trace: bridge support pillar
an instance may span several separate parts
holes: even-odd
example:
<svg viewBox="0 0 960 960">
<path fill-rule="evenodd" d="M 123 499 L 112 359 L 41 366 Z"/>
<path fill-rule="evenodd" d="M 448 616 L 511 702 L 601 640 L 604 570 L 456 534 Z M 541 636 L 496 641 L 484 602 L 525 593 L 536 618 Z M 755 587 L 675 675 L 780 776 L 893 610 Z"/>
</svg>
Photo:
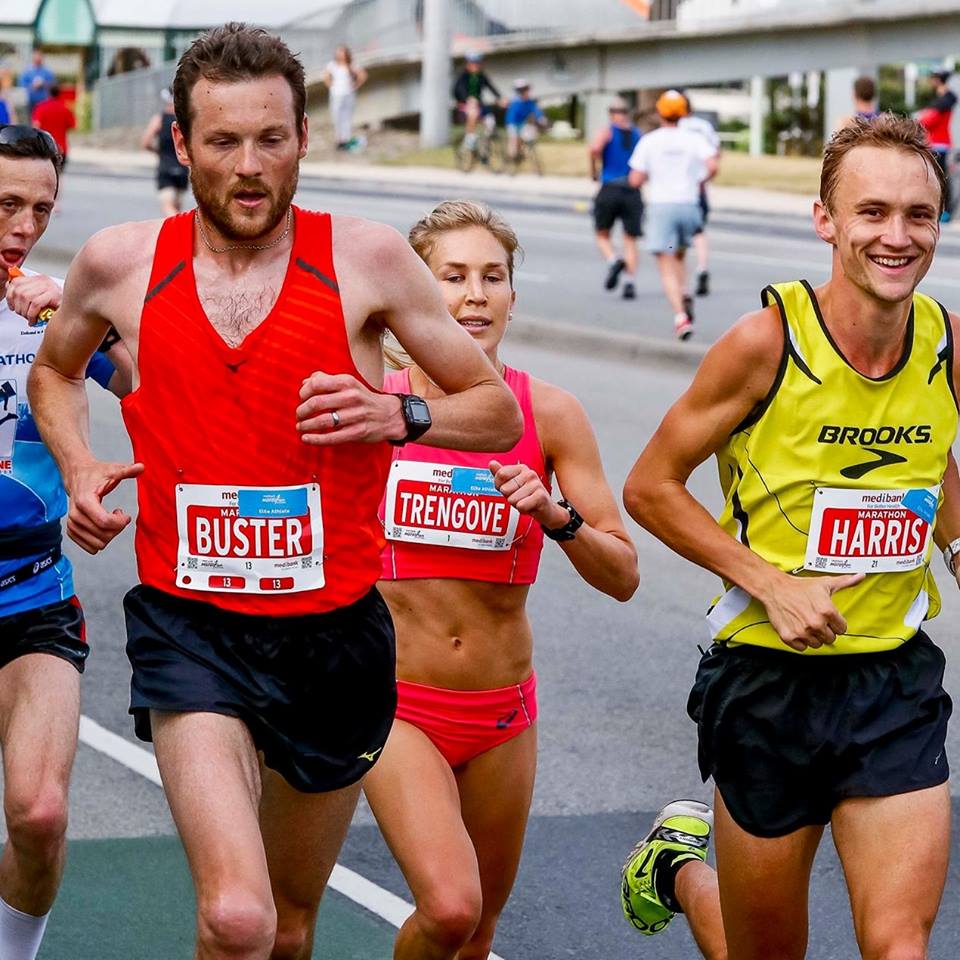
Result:
<svg viewBox="0 0 960 960">
<path fill-rule="evenodd" d="M 450 104 L 451 76 L 449 0 L 424 0 L 423 29 L 423 51 L 421 75 L 421 103 L 420 136 L 421 145 L 426 148 L 445 146 L 450 140 Z"/>
<path fill-rule="evenodd" d="M 853 85 L 858 76 L 864 75 L 876 77 L 876 68 L 849 67 L 825 71 L 824 120 L 824 140 L 827 141 L 842 121 L 853 113 Z"/>
<path fill-rule="evenodd" d="M 753 76 L 750 85 L 751 104 L 750 111 L 749 146 L 749 155 L 754 156 L 761 156 L 764 151 L 764 123 L 767 110 L 766 79 L 761 76 Z"/>
</svg>

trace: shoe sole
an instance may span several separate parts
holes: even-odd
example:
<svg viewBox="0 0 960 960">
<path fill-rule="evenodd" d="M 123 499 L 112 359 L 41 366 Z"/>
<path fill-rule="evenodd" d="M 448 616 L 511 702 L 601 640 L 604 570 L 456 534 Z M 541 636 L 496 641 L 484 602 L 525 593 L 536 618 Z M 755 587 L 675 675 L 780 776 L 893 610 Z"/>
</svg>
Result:
<svg viewBox="0 0 960 960">
<path fill-rule="evenodd" d="M 607 276 L 604 286 L 606 290 L 613 290 L 616 286 L 623 271 L 626 265 L 622 261 L 613 266 L 612 266 Z"/>
</svg>

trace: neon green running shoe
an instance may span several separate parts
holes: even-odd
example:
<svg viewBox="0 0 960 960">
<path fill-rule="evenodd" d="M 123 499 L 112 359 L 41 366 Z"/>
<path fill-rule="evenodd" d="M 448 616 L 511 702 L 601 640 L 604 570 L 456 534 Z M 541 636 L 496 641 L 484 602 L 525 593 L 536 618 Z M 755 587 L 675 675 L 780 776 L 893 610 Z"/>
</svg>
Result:
<svg viewBox="0 0 960 960">
<path fill-rule="evenodd" d="M 626 919 L 645 935 L 654 935 L 664 929 L 670 922 L 677 911 L 676 906 L 663 902 L 657 883 L 658 863 L 662 868 L 664 859 L 661 855 L 666 853 L 668 862 L 676 863 L 694 859 L 705 861 L 713 822 L 713 811 L 706 805 L 694 800 L 678 800 L 670 803 L 660 810 L 650 831 L 632 850 L 621 872 L 621 904 Z"/>
</svg>

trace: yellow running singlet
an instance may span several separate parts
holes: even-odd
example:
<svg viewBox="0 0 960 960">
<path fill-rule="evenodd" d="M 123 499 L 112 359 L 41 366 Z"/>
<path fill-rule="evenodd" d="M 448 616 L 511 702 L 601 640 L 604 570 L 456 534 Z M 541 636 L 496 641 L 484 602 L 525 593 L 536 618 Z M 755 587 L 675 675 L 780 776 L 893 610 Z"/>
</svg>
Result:
<svg viewBox="0 0 960 960">
<path fill-rule="evenodd" d="M 784 330 L 784 351 L 776 380 L 763 404 L 737 427 L 716 457 L 726 504 L 718 521 L 724 530 L 781 570 L 799 575 L 865 572 L 864 582 L 834 594 L 832 599 L 847 623 L 847 632 L 830 645 L 803 651 L 811 656 L 892 650 L 914 635 L 923 621 L 939 614 L 940 598 L 929 566 L 933 545 L 932 533 L 948 454 L 957 432 L 958 414 L 952 379 L 953 340 L 946 310 L 933 299 L 915 292 L 901 359 L 887 375 L 874 379 L 857 372 L 843 356 L 826 327 L 814 291 L 805 280 L 768 286 L 762 293 L 763 304 L 778 306 Z M 764 606 L 738 587 L 725 582 L 725 589 L 706 616 L 714 640 L 722 643 L 758 645 L 788 651 L 768 621 Z"/>
</svg>

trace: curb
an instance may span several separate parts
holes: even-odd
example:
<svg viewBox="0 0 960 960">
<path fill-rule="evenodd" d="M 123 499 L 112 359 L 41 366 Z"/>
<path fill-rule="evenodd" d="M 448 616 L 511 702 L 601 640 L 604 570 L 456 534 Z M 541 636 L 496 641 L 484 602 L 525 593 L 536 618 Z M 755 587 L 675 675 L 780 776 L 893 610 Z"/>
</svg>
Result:
<svg viewBox="0 0 960 960">
<path fill-rule="evenodd" d="M 652 362 L 658 365 L 668 364 L 691 370 L 696 369 L 712 345 L 708 343 L 686 342 L 579 326 L 559 321 L 519 315 L 511 322 L 509 335 L 511 343 L 521 343 L 566 353 L 572 352 L 588 355 L 592 358 L 644 365 Z"/>
</svg>

